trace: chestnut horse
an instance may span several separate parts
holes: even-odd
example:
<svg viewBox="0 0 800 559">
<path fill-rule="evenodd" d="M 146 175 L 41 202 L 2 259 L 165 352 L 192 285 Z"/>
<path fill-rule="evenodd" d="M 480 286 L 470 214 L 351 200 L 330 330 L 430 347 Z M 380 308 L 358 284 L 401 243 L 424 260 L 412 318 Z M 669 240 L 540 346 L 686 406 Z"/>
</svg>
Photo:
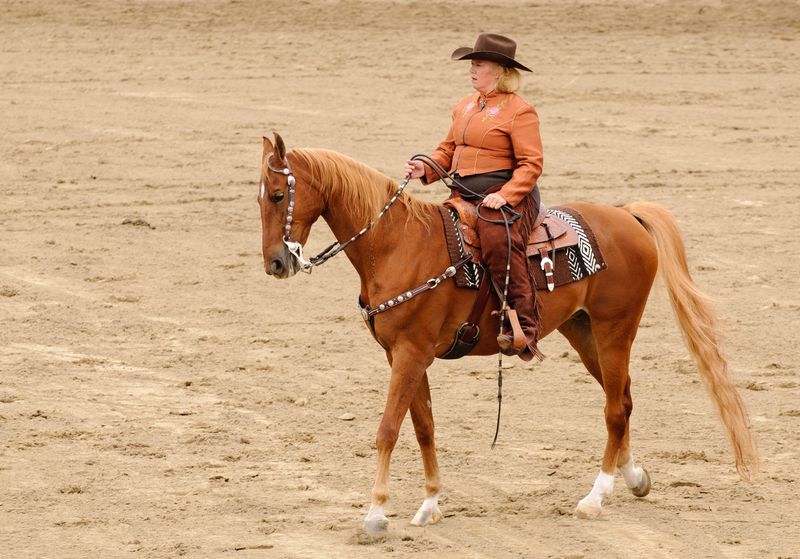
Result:
<svg viewBox="0 0 800 559">
<path fill-rule="evenodd" d="M 583 203 L 571 204 L 590 225 L 609 268 L 601 272 L 551 291 L 539 291 L 543 336 L 557 329 L 577 352 L 586 368 L 605 391 L 606 445 L 598 475 L 591 491 L 577 503 L 576 514 L 590 519 L 599 515 L 604 498 L 612 494 L 615 471 L 620 471 L 628 488 L 637 496 L 645 496 L 651 487 L 648 472 L 635 464 L 630 445 L 629 418 L 632 408 L 629 369 L 630 352 L 655 274 L 660 269 L 681 328 L 733 446 L 737 471 L 746 480 L 757 470 L 758 459 L 745 407 L 727 373 L 727 364 L 719 349 L 714 315 L 707 300 L 690 278 L 681 236 L 674 218 L 662 206 L 638 201 L 621 208 Z M 361 230 L 361 236 L 343 250 L 360 276 L 360 301 L 374 307 L 440 275 L 450 264 L 438 206 L 398 192 L 398 186 L 390 178 L 341 154 L 325 150 L 297 149 L 287 152 L 282 138 L 275 133 L 274 142 L 264 137 L 259 197 L 265 273 L 277 278 L 288 278 L 307 265 L 300 251 L 317 219 L 322 216 L 340 244 Z M 471 307 L 477 291 L 456 287 L 453 281 L 444 280 L 431 293 L 421 293 L 374 317 L 374 335 L 385 349 L 391 372 L 387 399 L 376 437 L 377 467 L 370 508 L 363 525 L 369 533 L 383 532 L 389 523 L 384 513 L 388 492 L 390 458 L 405 414 L 409 409 L 423 460 L 426 496 L 411 523 L 422 526 L 437 522 L 442 516 L 438 503 L 441 485 L 434 441 L 434 427 L 427 369 L 436 357 L 445 354 Z M 470 355 L 496 355 L 498 322 L 487 307 L 480 321 L 481 339 Z M 393 196 L 398 198 L 388 211 L 379 213 Z M 375 221 L 373 228 L 364 231 L 366 224 Z"/>
</svg>

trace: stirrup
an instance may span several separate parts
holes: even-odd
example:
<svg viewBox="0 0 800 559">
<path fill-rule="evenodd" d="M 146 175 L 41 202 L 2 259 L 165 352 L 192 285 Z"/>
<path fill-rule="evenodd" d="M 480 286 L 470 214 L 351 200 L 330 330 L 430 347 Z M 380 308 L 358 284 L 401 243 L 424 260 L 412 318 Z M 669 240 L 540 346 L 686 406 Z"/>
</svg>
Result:
<svg viewBox="0 0 800 559">
<path fill-rule="evenodd" d="M 500 351 L 503 355 L 510 356 L 519 356 L 524 361 L 528 362 L 533 360 L 536 355 L 526 344 L 519 350 L 514 349 L 513 344 L 513 338 L 505 333 L 501 335 L 498 335 L 497 340 Z"/>
<path fill-rule="evenodd" d="M 513 309 L 507 308 L 505 317 L 510 325 L 510 336 L 513 350 L 515 351 L 514 355 L 521 353 L 527 346 L 527 342 L 518 318 L 517 312 Z M 499 337 L 498 335 L 498 344 L 500 344 Z"/>
<path fill-rule="evenodd" d="M 514 338 L 510 335 L 506 333 L 497 336 L 497 341 L 500 351 L 503 355 L 510 356 L 515 356 L 519 353 L 514 347 Z"/>
<path fill-rule="evenodd" d="M 522 353 L 527 347 L 527 342 L 519 321 L 516 311 L 513 309 L 506 309 L 506 317 L 510 325 L 510 331 L 497 336 L 497 341 L 501 351 L 505 355 L 513 356 Z"/>
</svg>

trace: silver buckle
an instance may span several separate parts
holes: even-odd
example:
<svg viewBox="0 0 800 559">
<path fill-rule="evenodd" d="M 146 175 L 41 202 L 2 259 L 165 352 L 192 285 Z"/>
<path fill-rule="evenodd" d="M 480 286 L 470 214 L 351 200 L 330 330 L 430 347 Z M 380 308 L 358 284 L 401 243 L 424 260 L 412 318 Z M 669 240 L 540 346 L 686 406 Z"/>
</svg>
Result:
<svg viewBox="0 0 800 559">
<path fill-rule="evenodd" d="M 368 309 L 361 304 L 360 298 L 361 297 L 357 298 L 357 306 L 363 319 L 363 320 L 368 321 L 369 319 L 369 314 Z"/>
<path fill-rule="evenodd" d="M 548 256 L 544 256 L 541 260 L 540 264 L 541 268 L 545 275 L 547 282 L 547 287 L 548 291 L 553 291 L 555 287 L 554 280 L 554 268 L 552 260 Z M 546 269 L 549 265 L 549 271 Z"/>
</svg>

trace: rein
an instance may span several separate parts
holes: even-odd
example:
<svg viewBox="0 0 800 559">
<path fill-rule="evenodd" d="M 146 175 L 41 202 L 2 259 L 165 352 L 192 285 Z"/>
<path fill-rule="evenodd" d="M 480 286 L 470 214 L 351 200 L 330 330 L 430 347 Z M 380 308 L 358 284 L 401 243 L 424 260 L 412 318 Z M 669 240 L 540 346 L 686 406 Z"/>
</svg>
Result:
<svg viewBox="0 0 800 559">
<path fill-rule="evenodd" d="M 365 234 L 378 222 L 397 200 L 410 181 L 410 176 L 406 177 L 390 200 L 383 208 L 375 219 L 344 243 L 334 242 L 309 260 L 305 260 L 301 243 L 291 240 L 291 231 L 293 219 L 295 189 L 296 181 L 287 158 L 283 162 L 285 168 L 276 168 L 272 166 L 272 158 L 274 154 L 270 154 L 267 164 L 269 170 L 287 176 L 289 199 L 283 241 L 288 250 L 300 265 L 300 270 L 310 274 L 314 267 L 322 264 L 339 253 L 352 243 Z"/>
<path fill-rule="evenodd" d="M 342 251 L 370 230 L 394 204 L 407 186 L 411 178 L 410 174 L 405 178 L 387 204 L 382 208 L 377 217 L 344 243 L 334 242 L 308 261 L 304 257 L 301 243 L 291 239 L 296 181 L 287 158 L 282 161 L 284 168 L 272 167 L 272 153 L 267 162 L 268 169 L 273 172 L 286 175 L 289 197 L 283 240 L 287 249 L 300 266 L 300 270 L 310 274 L 314 267 L 322 264 Z M 435 288 L 444 280 L 454 276 L 457 269 L 465 264 L 472 258 L 470 254 L 447 269 L 437 277 L 428 280 L 420 286 L 405 292 L 373 308 L 359 306 L 365 320 L 381 312 L 387 311 L 421 293 Z M 499 312 L 500 320 L 499 332 L 502 336 L 504 329 L 504 320 L 508 311 L 507 296 L 510 273 L 511 249 L 511 240 L 509 226 L 521 216 L 508 205 L 499 208 L 503 220 L 491 220 L 480 215 L 480 203 L 477 208 L 478 218 L 492 223 L 505 224 L 508 241 L 508 259 L 501 308 Z M 462 184 L 437 162 L 425 154 L 416 154 L 410 159 L 420 161 L 432 168 L 443 182 L 451 189 L 453 183 L 483 200 L 485 195 L 473 191 Z M 502 365 L 503 353 L 498 352 L 498 410 L 496 428 L 491 448 L 494 448 L 499 434 L 503 384 Z M 451 180 L 451 184 L 444 182 L 445 176 Z"/>
<path fill-rule="evenodd" d="M 510 281 L 511 251 L 512 247 L 511 242 L 510 225 L 522 216 L 507 204 L 498 208 L 503 219 L 497 220 L 492 220 L 481 215 L 482 202 L 476 206 L 476 212 L 479 219 L 494 224 L 501 224 L 505 226 L 508 245 L 507 250 L 507 260 L 504 286 L 502 296 L 501 307 L 497 314 L 500 316 L 499 335 L 504 335 L 504 325 L 509 309 L 507 300 L 508 292 L 508 286 Z M 472 195 L 481 199 L 485 199 L 486 195 L 473 191 L 460 182 L 435 160 L 423 153 L 412 156 L 411 160 L 419 160 L 430 167 L 438 176 L 441 181 L 449 188 L 454 189 L 453 185 L 468 192 Z M 495 433 L 491 446 L 494 450 L 499 434 L 502 401 L 503 374 L 502 370 L 503 353 L 498 351 L 497 379 L 498 387 L 497 398 L 498 408 Z M 445 178 L 450 179 L 450 184 L 446 183 Z M 490 281 L 487 277 L 484 281 Z"/>
</svg>

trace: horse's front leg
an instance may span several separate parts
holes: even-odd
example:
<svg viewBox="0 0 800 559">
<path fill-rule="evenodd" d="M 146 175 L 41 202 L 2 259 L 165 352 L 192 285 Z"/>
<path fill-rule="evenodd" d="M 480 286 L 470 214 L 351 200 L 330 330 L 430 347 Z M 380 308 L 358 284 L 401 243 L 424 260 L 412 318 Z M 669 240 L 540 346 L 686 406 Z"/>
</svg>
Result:
<svg viewBox="0 0 800 559">
<path fill-rule="evenodd" d="M 434 427 L 431 398 L 427 372 L 423 377 L 416 395 L 410 406 L 410 410 L 416 436 L 420 449 L 424 468 L 426 497 L 410 524 L 416 526 L 424 526 L 438 522 L 442 516 L 438 503 L 441 488 L 434 436 Z"/>
<path fill-rule="evenodd" d="M 377 458 L 377 468 L 375 482 L 372 491 L 372 501 L 370 509 L 364 521 L 364 528 L 367 533 L 374 535 L 384 533 L 389 525 L 384 512 L 384 505 L 389 497 L 388 484 L 391 455 L 398 437 L 400 427 L 411 403 L 417 395 L 421 381 L 427 368 L 433 362 L 433 351 L 425 352 L 409 344 L 403 344 L 392 348 L 390 358 L 392 369 L 386 405 L 376 436 Z"/>
</svg>

